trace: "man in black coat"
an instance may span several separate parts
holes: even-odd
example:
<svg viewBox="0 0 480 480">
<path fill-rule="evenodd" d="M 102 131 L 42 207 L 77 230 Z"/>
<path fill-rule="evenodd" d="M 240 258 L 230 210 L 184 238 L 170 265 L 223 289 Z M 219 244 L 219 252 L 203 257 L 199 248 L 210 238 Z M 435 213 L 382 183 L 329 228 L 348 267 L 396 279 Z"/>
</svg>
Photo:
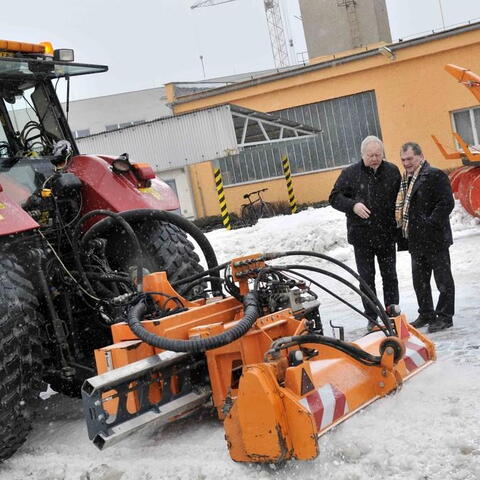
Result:
<svg viewBox="0 0 480 480">
<path fill-rule="evenodd" d="M 454 201 L 449 180 L 446 174 L 437 168 L 431 167 L 424 158 L 421 148 L 417 143 L 409 142 L 402 146 L 400 154 L 402 163 L 405 168 L 397 200 L 396 211 L 397 222 L 402 231 L 402 236 L 408 240 L 408 249 L 411 254 L 413 282 L 419 308 L 419 316 L 412 324 L 416 329 L 429 324 L 428 331 L 431 333 L 451 327 L 453 323 L 455 287 L 451 271 L 449 248 L 453 242 L 449 216 L 454 207 Z M 430 283 L 432 272 L 439 292 L 439 297 L 436 307 L 434 308 Z"/>
<path fill-rule="evenodd" d="M 375 256 L 377 260 L 382 278 L 384 303 L 389 308 L 397 307 L 399 300 L 398 282 L 396 270 L 396 259 L 395 236 L 396 232 L 395 211 L 395 203 L 401 176 L 398 167 L 384 160 L 384 150 L 382 141 L 374 136 L 367 136 L 361 144 L 361 154 L 362 158 L 359 162 L 344 169 L 335 184 L 329 198 L 331 206 L 345 213 L 347 221 L 348 242 L 353 245 L 358 274 L 375 293 Z M 378 313 L 363 299 L 364 312 L 369 319 L 369 331 L 375 324 Z"/>
</svg>

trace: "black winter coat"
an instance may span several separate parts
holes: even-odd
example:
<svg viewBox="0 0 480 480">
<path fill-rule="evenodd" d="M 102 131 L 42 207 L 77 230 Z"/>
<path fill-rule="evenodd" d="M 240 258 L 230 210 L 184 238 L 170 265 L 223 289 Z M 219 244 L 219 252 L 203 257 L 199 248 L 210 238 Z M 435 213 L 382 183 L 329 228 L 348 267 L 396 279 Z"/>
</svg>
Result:
<svg viewBox="0 0 480 480">
<path fill-rule="evenodd" d="M 408 248 L 410 252 L 431 252 L 446 249 L 453 243 L 449 216 L 455 206 L 450 183 L 447 175 L 440 170 L 425 163 L 413 186 L 410 201 L 408 231 Z"/>
<path fill-rule="evenodd" d="M 376 171 L 364 165 L 363 160 L 344 169 L 335 184 L 329 198 L 332 207 L 345 213 L 347 218 L 348 243 L 358 246 L 380 246 L 386 243 L 394 242 L 397 234 L 395 215 L 395 203 L 400 184 L 401 177 L 398 167 L 391 163 L 383 161 Z M 353 206 L 360 201 L 371 211 L 369 219 L 363 219 L 353 212 Z"/>
</svg>

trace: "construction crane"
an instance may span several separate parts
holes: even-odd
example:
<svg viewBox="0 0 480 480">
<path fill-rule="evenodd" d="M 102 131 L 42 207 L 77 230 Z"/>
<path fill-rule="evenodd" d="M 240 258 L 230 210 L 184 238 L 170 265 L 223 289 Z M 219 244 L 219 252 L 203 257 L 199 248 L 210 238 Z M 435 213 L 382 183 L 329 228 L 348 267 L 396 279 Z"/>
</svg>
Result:
<svg viewBox="0 0 480 480">
<path fill-rule="evenodd" d="M 280 0 L 263 0 L 264 7 L 267 23 L 275 66 L 278 68 L 286 67 L 290 65 L 285 31 L 282 19 L 280 4 Z M 193 9 L 202 7 L 213 6 L 232 2 L 237 0 L 201 0 L 194 3 L 190 8 Z"/>
<path fill-rule="evenodd" d="M 356 0 L 337 0 L 337 7 L 345 7 L 349 26 L 351 35 L 352 47 L 357 48 L 361 46 L 361 36 L 358 17 L 356 9 Z"/>
</svg>

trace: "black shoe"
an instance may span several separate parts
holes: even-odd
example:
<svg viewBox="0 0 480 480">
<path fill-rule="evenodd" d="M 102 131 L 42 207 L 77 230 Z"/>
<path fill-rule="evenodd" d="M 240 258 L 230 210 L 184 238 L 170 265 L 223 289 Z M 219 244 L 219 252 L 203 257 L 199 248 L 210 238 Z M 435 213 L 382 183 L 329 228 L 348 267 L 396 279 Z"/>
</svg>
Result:
<svg viewBox="0 0 480 480">
<path fill-rule="evenodd" d="M 428 329 L 428 333 L 433 333 L 449 328 L 453 326 L 453 322 L 452 318 L 446 317 L 439 317 L 432 322 L 430 322 Z"/>
<path fill-rule="evenodd" d="M 385 310 L 387 314 L 390 318 L 393 318 L 398 316 L 401 314 L 401 310 L 399 306 L 400 305 L 394 304 L 390 304 L 392 305 L 388 305 Z"/>
<path fill-rule="evenodd" d="M 368 333 L 372 332 L 375 328 L 376 326 L 377 328 L 377 323 L 371 320 L 368 321 L 367 329 Z"/>
<path fill-rule="evenodd" d="M 425 326 L 434 321 L 435 321 L 435 317 L 432 315 L 419 315 L 417 319 L 414 321 L 410 323 L 410 325 L 417 329 Z"/>
</svg>

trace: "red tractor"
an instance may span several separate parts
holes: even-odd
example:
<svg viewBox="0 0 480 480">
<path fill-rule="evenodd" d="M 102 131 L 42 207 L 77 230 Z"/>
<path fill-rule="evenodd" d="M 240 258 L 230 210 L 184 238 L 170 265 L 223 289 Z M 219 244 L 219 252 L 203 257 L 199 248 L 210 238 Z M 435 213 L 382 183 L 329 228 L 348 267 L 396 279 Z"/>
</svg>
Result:
<svg viewBox="0 0 480 480">
<path fill-rule="evenodd" d="M 110 326 L 122 317 L 129 297 L 140 288 L 144 272 L 164 270 L 172 283 L 203 271 L 192 244 L 187 238 L 187 232 L 201 245 L 209 266 L 216 265 L 215 256 L 196 227 L 179 216 L 168 212 L 178 208 L 178 200 L 170 188 L 157 178 L 149 165 L 130 162 L 128 156 L 80 155 L 56 92 L 58 81 L 64 79 L 69 93 L 70 79 L 75 76 L 108 71 L 106 66 L 73 63 L 73 50 L 53 50 L 50 44 L 31 44 L 0 40 L 0 323 L 0 460 L 12 455 L 25 439 L 30 427 L 30 403 L 47 381 L 57 391 L 79 396 L 83 380 L 95 374 L 94 349 L 111 342 Z M 193 299 L 203 295 L 205 283 L 199 283 L 188 291 L 178 289 L 186 298 Z"/>
</svg>

